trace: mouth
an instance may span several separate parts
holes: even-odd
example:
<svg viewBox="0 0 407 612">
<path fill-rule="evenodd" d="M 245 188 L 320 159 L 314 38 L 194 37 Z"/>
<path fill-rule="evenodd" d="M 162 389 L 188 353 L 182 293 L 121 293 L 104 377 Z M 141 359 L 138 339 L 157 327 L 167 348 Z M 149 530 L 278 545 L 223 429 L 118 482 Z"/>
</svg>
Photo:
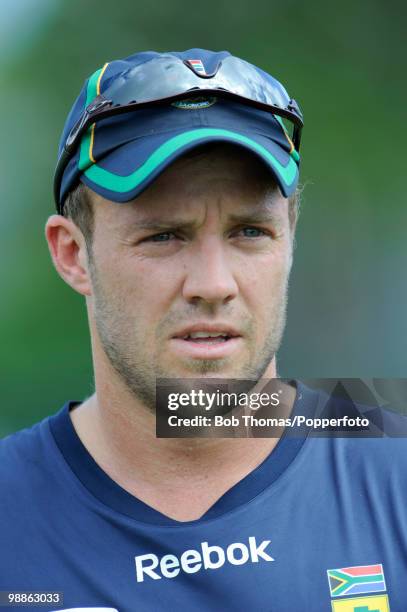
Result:
<svg viewBox="0 0 407 612">
<path fill-rule="evenodd" d="M 227 326 L 216 326 L 196 325 L 178 333 L 172 338 L 174 349 L 184 355 L 197 359 L 218 359 L 232 354 L 238 347 L 242 340 L 241 335 L 235 330 Z"/>
<path fill-rule="evenodd" d="M 212 344 L 223 343 L 228 341 L 233 337 L 228 334 L 224 332 L 215 333 L 211 333 L 204 331 L 200 331 L 196 332 L 192 332 L 182 337 L 182 340 L 199 344 Z"/>
</svg>

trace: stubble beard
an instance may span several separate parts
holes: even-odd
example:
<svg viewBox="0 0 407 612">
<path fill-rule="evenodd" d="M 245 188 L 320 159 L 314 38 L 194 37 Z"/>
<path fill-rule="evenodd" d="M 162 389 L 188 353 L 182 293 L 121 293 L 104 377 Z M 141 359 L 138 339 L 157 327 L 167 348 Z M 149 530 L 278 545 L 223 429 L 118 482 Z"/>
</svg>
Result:
<svg viewBox="0 0 407 612">
<path fill-rule="evenodd" d="M 141 402 L 148 411 L 155 414 L 156 410 L 156 380 L 161 379 L 194 378 L 206 377 L 225 378 L 223 372 L 226 365 L 230 365 L 229 360 L 191 360 L 189 374 L 178 374 L 160 366 L 157 353 L 152 359 L 143 358 L 145 343 L 136 324 L 129 326 L 129 320 L 119 302 L 109 295 L 102 286 L 95 267 L 91 265 L 94 305 L 93 315 L 101 345 L 112 367 L 126 388 L 134 398 Z M 267 368 L 274 357 L 281 343 L 286 321 L 288 282 L 287 278 L 280 294 L 281 296 L 270 314 L 271 324 L 261 349 L 257 353 L 254 346 L 250 347 L 249 356 L 244 364 L 227 378 L 243 379 L 257 381 L 263 377 Z M 254 338 L 254 322 L 247 325 L 245 337 Z M 182 324 L 186 324 L 184 316 Z"/>
</svg>

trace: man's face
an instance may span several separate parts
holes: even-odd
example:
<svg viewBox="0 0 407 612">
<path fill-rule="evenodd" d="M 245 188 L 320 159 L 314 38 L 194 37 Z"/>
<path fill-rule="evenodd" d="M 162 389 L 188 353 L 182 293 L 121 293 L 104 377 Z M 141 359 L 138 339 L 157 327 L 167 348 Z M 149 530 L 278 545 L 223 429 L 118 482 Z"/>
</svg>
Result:
<svg viewBox="0 0 407 612">
<path fill-rule="evenodd" d="M 97 331 L 97 339 L 112 365 L 130 391 L 150 408 L 154 407 L 156 378 L 260 378 L 275 355 L 284 329 L 287 287 L 292 255 L 292 229 L 289 221 L 288 200 L 283 198 L 265 167 L 249 153 L 233 147 L 221 146 L 211 152 L 180 159 L 172 165 L 137 199 L 125 204 L 113 203 L 92 193 L 95 216 L 95 227 L 90 267 L 93 293 L 89 300 L 89 313 Z"/>
</svg>

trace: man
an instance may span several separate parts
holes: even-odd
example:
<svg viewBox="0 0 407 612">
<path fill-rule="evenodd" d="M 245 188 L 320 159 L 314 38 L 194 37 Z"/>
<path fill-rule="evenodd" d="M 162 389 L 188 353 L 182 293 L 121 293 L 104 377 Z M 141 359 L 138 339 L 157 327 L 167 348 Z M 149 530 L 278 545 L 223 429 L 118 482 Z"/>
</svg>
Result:
<svg viewBox="0 0 407 612">
<path fill-rule="evenodd" d="M 63 133 L 55 184 L 58 213 L 47 220 L 46 235 L 55 267 L 62 278 L 86 299 L 95 375 L 95 393 L 83 402 L 70 401 L 56 415 L 1 442 L 1 531 L 0 590 L 17 593 L 16 605 L 26 602 L 18 592 L 50 594 L 42 609 L 106 609 L 124 612 L 170 610 L 378 611 L 407 609 L 407 588 L 402 578 L 407 566 L 406 471 L 402 464 L 404 444 L 401 440 L 288 438 L 156 438 L 155 415 L 157 379 L 271 379 L 277 376 L 276 355 L 284 328 L 287 292 L 297 214 L 296 194 L 302 121 L 300 110 L 277 80 L 231 55 L 195 49 L 178 54 L 143 53 L 106 65 L 89 78 L 71 111 Z M 287 414 L 313 414 L 322 396 L 301 385 L 280 383 Z M 290 138 L 287 121 L 295 125 Z"/>
</svg>

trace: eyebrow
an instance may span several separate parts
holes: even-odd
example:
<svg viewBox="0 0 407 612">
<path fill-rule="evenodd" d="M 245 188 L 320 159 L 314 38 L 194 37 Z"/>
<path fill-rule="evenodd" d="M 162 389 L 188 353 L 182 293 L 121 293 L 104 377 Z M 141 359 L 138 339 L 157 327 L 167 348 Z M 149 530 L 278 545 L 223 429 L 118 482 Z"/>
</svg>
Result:
<svg viewBox="0 0 407 612">
<path fill-rule="evenodd" d="M 179 227 L 186 228 L 192 228 L 196 225 L 196 221 L 185 221 L 185 219 L 179 219 L 173 218 L 166 220 L 161 218 L 159 219 L 147 219 L 133 222 L 128 225 L 128 229 L 133 231 L 140 230 L 162 230 Z"/>
<path fill-rule="evenodd" d="M 230 214 L 229 219 L 233 222 L 238 224 L 265 223 L 274 223 L 280 220 L 280 215 L 276 214 L 276 212 L 271 210 L 255 210 L 249 212 L 238 214 Z"/>
</svg>

